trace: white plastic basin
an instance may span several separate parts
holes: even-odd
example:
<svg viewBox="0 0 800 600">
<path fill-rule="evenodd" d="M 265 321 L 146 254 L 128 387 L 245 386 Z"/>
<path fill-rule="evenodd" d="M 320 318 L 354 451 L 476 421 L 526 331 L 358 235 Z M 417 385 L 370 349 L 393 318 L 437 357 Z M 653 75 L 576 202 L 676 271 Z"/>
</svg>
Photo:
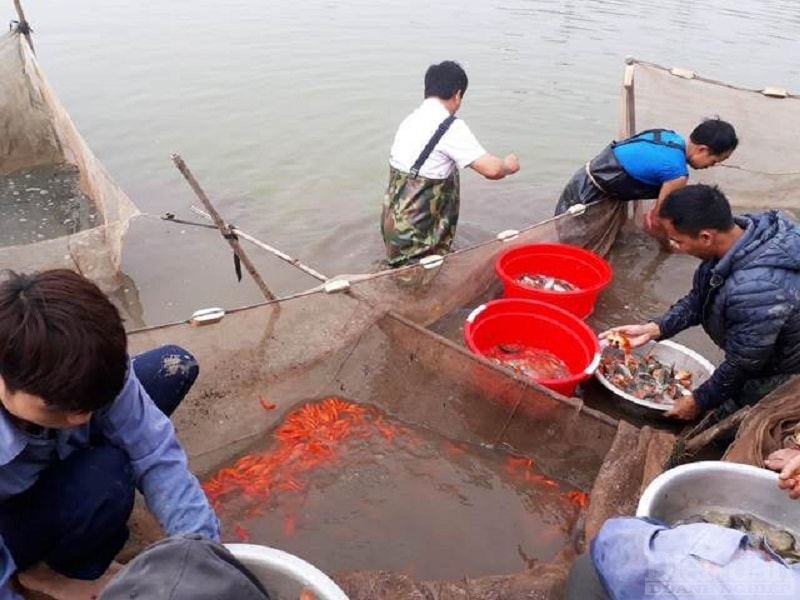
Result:
<svg viewBox="0 0 800 600">
<path fill-rule="evenodd" d="M 272 600 L 299 600 L 301 591 L 308 590 L 314 594 L 314 600 L 350 600 L 337 584 L 324 573 L 308 562 L 292 554 L 276 549 L 260 545 L 232 543 L 224 546 L 258 578 L 270 594 Z"/>
</svg>

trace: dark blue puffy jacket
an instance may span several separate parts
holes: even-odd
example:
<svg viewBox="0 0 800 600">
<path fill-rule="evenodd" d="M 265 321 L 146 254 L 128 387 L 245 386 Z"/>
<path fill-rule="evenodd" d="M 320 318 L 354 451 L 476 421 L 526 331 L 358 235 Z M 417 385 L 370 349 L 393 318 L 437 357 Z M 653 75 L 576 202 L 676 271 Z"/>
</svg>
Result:
<svg viewBox="0 0 800 600">
<path fill-rule="evenodd" d="M 736 217 L 736 223 L 745 230 L 743 235 L 721 259 L 704 260 L 695 273 L 692 291 L 669 309 L 665 315 L 656 321 L 660 325 L 662 339 L 668 338 L 689 327 L 699 324 L 725 353 L 725 359 L 710 379 L 695 390 L 694 397 L 701 409 L 708 410 L 735 396 L 745 381 L 774 375 L 800 373 L 800 228 L 775 211 Z"/>
</svg>

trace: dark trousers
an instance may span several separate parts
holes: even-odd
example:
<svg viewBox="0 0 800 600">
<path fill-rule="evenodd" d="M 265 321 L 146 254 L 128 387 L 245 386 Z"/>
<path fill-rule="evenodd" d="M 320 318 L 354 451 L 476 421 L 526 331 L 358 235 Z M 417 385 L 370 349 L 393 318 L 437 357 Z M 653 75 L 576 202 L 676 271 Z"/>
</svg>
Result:
<svg viewBox="0 0 800 600">
<path fill-rule="evenodd" d="M 133 508 L 135 487 L 133 473 L 128 457 L 122 450 L 106 444 L 100 438 L 90 447 L 76 450 L 67 458 L 46 469 L 32 487 L 0 505 L 0 534 L 20 571 L 43 561 L 60 574 L 79 579 L 95 579 L 103 574 L 129 537 L 127 522 Z M 178 346 L 164 346 L 133 357 L 134 372 L 159 409 L 169 417 L 186 395 L 200 372 L 194 357 Z"/>
</svg>

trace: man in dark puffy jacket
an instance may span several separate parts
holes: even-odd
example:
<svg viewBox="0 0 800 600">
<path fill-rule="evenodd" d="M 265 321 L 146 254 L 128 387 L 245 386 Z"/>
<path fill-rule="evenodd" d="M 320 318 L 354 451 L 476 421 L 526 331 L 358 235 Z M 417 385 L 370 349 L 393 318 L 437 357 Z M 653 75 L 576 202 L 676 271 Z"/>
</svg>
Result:
<svg viewBox="0 0 800 600">
<path fill-rule="evenodd" d="M 725 359 L 709 380 L 695 389 L 693 395 L 681 398 L 666 414 L 681 420 L 692 420 L 707 411 L 721 407 L 717 414 L 720 418 L 746 405 L 754 404 L 793 375 L 800 373 L 800 228 L 775 211 L 733 217 L 728 200 L 717 187 L 704 185 L 692 185 L 671 193 L 660 206 L 659 216 L 675 251 L 695 256 L 703 261 L 695 273 L 692 290 L 676 303 L 661 317 L 646 324 L 617 327 L 600 335 L 603 339 L 613 330 L 628 337 L 635 348 L 650 341 L 669 338 L 692 326 L 701 325 L 716 344 L 725 351 Z"/>
</svg>

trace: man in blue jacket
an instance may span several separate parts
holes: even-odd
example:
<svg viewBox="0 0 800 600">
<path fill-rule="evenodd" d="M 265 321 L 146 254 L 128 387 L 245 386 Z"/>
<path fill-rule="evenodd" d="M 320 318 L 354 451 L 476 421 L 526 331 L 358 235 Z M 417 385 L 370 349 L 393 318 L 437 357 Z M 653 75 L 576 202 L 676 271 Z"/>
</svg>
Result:
<svg viewBox="0 0 800 600">
<path fill-rule="evenodd" d="M 696 126 L 687 139 L 669 129 L 653 129 L 640 132 L 627 139 L 613 142 L 575 173 L 562 192 L 555 209 L 555 216 L 564 213 L 573 205 L 594 203 L 606 199 L 620 202 L 649 199 L 657 200 L 646 216 L 645 229 L 650 235 L 664 239 L 655 217 L 662 202 L 670 193 L 687 185 L 690 166 L 694 169 L 706 169 L 727 160 L 737 148 L 738 140 L 734 127 L 728 122 L 716 118 L 705 120 Z M 570 229 L 560 228 L 559 233 L 562 241 L 581 244 L 580 231 L 573 223 Z"/>
<path fill-rule="evenodd" d="M 669 338 L 690 327 L 700 325 L 725 354 L 725 358 L 709 379 L 694 390 L 693 395 L 681 398 L 666 414 L 680 420 L 691 420 L 712 409 L 718 409 L 716 417 L 721 418 L 746 405 L 754 404 L 793 375 L 800 373 L 800 228 L 774 211 L 733 217 L 728 200 L 717 187 L 704 185 L 693 185 L 674 192 L 665 199 L 659 210 L 659 216 L 674 249 L 701 259 L 691 291 L 676 303 L 661 317 L 646 324 L 622 326 L 601 334 L 601 339 L 615 330 L 630 338 L 633 348 L 651 341 Z"/>
<path fill-rule="evenodd" d="M 137 487 L 168 535 L 198 534 L 217 542 L 220 526 L 196 478 L 187 468 L 187 459 L 168 417 L 187 393 L 199 372 L 194 358 L 180 347 L 168 346 L 129 358 L 125 331 L 118 310 L 92 282 L 69 270 L 54 270 L 28 275 L 7 273 L 0 284 L 0 600 L 18 599 L 15 584 L 47 593 L 57 599 L 98 595 L 106 572 L 128 537 L 127 525 Z"/>
</svg>

